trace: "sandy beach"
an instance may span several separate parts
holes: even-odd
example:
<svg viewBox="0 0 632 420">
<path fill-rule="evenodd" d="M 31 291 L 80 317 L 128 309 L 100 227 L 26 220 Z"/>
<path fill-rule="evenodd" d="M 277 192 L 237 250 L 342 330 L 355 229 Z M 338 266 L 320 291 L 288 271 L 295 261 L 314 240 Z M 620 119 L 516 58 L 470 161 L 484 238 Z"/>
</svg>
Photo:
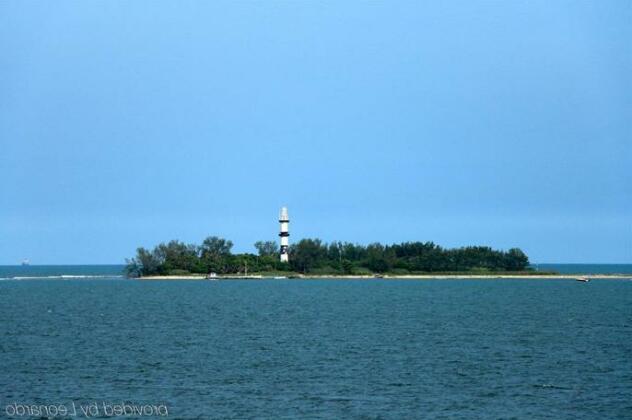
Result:
<svg viewBox="0 0 632 420">
<path fill-rule="evenodd" d="M 504 274 L 500 275 L 387 275 L 381 276 L 355 275 L 299 275 L 291 278 L 287 277 L 259 276 L 255 275 L 251 276 L 219 276 L 209 279 L 202 275 L 190 274 L 192 275 L 179 275 L 149 276 L 139 277 L 138 280 L 263 280 L 286 279 L 296 280 L 319 279 L 357 279 L 368 280 L 391 279 L 425 280 L 432 279 L 443 279 L 447 280 L 454 279 L 514 279 L 518 280 L 533 279 L 561 279 L 576 280 L 581 277 L 592 280 L 605 279 L 613 279 L 632 280 L 632 275 L 618 274 L 596 274 L 582 275 L 558 274 L 552 275 L 548 274 L 544 275 L 508 275 Z"/>
</svg>

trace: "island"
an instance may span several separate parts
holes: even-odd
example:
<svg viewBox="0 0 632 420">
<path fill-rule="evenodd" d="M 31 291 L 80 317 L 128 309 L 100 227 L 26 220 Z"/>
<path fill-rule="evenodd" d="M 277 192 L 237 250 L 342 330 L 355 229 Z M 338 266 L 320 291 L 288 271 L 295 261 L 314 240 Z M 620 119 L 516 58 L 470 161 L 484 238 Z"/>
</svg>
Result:
<svg viewBox="0 0 632 420">
<path fill-rule="evenodd" d="M 129 278 L 256 278 L 279 277 L 297 278 L 334 277 L 370 278 L 381 277 L 416 278 L 425 276 L 454 278 L 459 276 L 494 277 L 528 277 L 551 276 L 557 273 L 537 271 L 530 267 L 527 255 L 517 247 L 506 251 L 493 249 L 487 246 L 471 246 L 448 249 L 431 242 L 409 242 L 387 245 L 376 243 L 366 245 L 336 241 L 327 243 L 319 239 L 303 239 L 289 246 L 289 261 L 281 261 L 279 257 L 279 247 L 275 241 L 259 241 L 254 244 L 257 253 L 232 253 L 233 241 L 211 235 L 200 244 L 187 244 L 177 240 L 161 243 L 150 250 L 142 247 L 138 248 L 135 257 L 126 260 L 126 273 Z"/>
</svg>

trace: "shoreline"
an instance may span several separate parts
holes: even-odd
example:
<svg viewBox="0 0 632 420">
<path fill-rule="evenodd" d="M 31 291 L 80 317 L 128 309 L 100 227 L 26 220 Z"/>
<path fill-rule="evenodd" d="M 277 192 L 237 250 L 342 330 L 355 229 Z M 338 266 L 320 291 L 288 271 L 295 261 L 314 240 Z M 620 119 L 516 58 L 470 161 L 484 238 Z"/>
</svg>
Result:
<svg viewBox="0 0 632 420">
<path fill-rule="evenodd" d="M 500 275 L 486 274 L 477 275 L 475 274 L 447 275 L 443 274 L 433 275 L 429 274 L 417 275 L 409 275 L 386 275 L 382 276 L 364 275 L 316 275 L 270 276 L 255 275 L 247 276 L 219 276 L 209 279 L 202 275 L 169 275 L 147 276 L 135 278 L 137 280 L 206 280 L 210 281 L 221 280 L 303 280 L 319 279 L 322 280 L 326 279 L 335 280 L 343 279 L 372 280 L 406 279 L 410 280 L 441 279 L 447 280 L 452 279 L 514 279 L 518 280 L 535 279 L 560 279 L 577 280 L 580 276 L 591 280 L 606 279 L 611 279 L 632 280 L 632 274 L 579 274 L 575 275 L 569 274 L 544 274 L 524 275 L 498 274 Z"/>
</svg>

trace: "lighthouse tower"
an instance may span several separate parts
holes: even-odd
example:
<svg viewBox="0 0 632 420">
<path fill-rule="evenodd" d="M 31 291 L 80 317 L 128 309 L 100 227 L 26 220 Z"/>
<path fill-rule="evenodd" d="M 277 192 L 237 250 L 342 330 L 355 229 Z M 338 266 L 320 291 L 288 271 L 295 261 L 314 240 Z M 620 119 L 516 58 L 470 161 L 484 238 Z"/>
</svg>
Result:
<svg viewBox="0 0 632 420">
<path fill-rule="evenodd" d="M 288 262 L 289 235 L 289 219 L 287 207 L 282 207 L 280 211 L 279 219 L 280 227 L 280 231 L 279 235 L 280 239 L 280 262 Z"/>
</svg>

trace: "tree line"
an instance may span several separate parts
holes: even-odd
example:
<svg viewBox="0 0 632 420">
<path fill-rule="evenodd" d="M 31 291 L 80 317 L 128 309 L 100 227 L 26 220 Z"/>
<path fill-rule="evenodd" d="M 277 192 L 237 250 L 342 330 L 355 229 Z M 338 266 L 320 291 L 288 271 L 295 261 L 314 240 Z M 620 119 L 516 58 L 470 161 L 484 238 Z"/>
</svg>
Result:
<svg viewBox="0 0 632 420">
<path fill-rule="evenodd" d="M 159 244 L 151 250 L 141 247 L 137 249 L 136 256 L 127 260 L 126 271 L 130 277 L 140 276 L 197 273 L 237 274 L 271 272 L 292 272 L 308 274 L 371 274 L 379 273 L 406 274 L 411 273 L 502 272 L 523 271 L 528 269 L 529 260 L 526 254 L 517 247 L 507 251 L 497 250 L 484 246 L 472 246 L 448 249 L 431 242 L 408 242 L 390 245 L 374 243 L 365 246 L 348 242 L 324 242 L 319 239 L 303 239 L 291 245 L 289 251 L 290 263 L 280 263 L 278 256 L 279 249 L 276 241 L 259 241 L 254 244 L 257 253 L 232 254 L 233 243 L 223 238 L 212 236 L 205 239 L 201 245 L 183 243 L 177 240 Z"/>
</svg>

